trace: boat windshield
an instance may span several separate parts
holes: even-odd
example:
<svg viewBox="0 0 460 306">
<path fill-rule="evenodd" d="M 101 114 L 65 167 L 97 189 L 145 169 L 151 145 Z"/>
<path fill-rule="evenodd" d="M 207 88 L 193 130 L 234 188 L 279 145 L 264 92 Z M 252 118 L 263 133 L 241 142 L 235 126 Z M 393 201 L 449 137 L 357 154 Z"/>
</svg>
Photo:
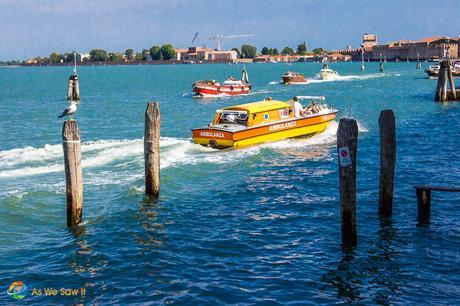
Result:
<svg viewBox="0 0 460 306">
<path fill-rule="evenodd" d="M 225 85 L 242 85 L 242 82 L 239 80 L 232 80 L 228 79 L 222 83 Z"/>
<path fill-rule="evenodd" d="M 218 124 L 235 124 L 247 126 L 248 120 L 248 113 L 244 111 L 222 110 L 219 119 Z"/>
</svg>

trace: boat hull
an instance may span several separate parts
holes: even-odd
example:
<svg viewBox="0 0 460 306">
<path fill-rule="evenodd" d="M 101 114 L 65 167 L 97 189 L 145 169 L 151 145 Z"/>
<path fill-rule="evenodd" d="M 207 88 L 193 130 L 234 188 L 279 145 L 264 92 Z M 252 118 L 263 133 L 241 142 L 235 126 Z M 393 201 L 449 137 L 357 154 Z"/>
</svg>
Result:
<svg viewBox="0 0 460 306">
<path fill-rule="evenodd" d="M 318 75 L 321 80 L 333 80 L 338 78 L 340 76 L 337 74 L 321 73 Z"/>
<path fill-rule="evenodd" d="M 192 130 L 194 143 L 206 146 L 210 146 L 221 149 L 234 147 L 238 148 L 267 142 L 271 142 L 285 139 L 311 135 L 324 131 L 330 123 L 336 116 L 336 112 L 326 114 L 313 116 L 309 117 L 286 120 L 265 125 L 248 128 L 237 132 L 233 132 L 211 127 L 205 128 L 201 128 Z"/>
<path fill-rule="evenodd" d="M 298 77 L 282 76 L 282 83 L 286 85 L 300 84 L 304 84 L 307 83 L 307 79 L 304 77 L 296 76 Z"/>
<path fill-rule="evenodd" d="M 193 89 L 196 95 L 203 97 L 231 96 L 242 95 L 247 94 L 251 92 L 251 84 L 239 85 L 235 85 L 231 86 L 227 85 L 218 86 L 214 85 L 206 85 L 197 83 L 199 84 L 194 84 Z"/>
<path fill-rule="evenodd" d="M 438 78 L 439 74 L 439 70 L 428 70 L 428 69 L 424 71 L 428 76 L 430 78 Z M 460 77 L 460 70 L 453 70 L 452 72 L 452 76 L 455 77 Z"/>
</svg>

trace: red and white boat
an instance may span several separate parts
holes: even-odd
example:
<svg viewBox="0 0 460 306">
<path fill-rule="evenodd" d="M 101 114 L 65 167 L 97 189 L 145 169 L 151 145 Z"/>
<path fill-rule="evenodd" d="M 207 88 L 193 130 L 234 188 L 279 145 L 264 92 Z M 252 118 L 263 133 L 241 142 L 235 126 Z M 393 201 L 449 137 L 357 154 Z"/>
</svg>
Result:
<svg viewBox="0 0 460 306">
<path fill-rule="evenodd" d="M 247 93 L 251 92 L 252 87 L 249 81 L 248 74 L 245 68 L 243 68 L 241 80 L 237 80 L 233 77 L 229 77 L 222 83 L 217 82 L 214 80 L 203 80 L 195 82 L 192 86 L 193 90 L 198 97 L 204 97 L 202 98 L 210 97 L 231 96 L 249 94 Z"/>
</svg>

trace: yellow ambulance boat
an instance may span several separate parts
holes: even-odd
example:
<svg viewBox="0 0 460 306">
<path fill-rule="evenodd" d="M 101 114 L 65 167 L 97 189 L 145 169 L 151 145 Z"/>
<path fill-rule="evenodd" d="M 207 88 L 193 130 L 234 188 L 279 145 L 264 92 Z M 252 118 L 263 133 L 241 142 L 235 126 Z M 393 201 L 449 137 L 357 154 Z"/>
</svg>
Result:
<svg viewBox="0 0 460 306">
<path fill-rule="evenodd" d="M 324 131 L 330 122 L 334 120 L 338 111 L 324 103 L 325 98 L 321 96 L 297 96 L 293 100 L 284 102 L 283 101 L 267 100 L 228 107 L 217 111 L 215 118 L 207 127 L 197 128 L 192 130 L 194 143 L 221 149 L 235 147 L 242 147 L 266 142 L 270 142 L 284 139 L 312 135 Z M 295 117 L 294 100 L 308 100 L 312 101 L 311 107 L 302 105 L 302 111 L 306 112 Z"/>
</svg>

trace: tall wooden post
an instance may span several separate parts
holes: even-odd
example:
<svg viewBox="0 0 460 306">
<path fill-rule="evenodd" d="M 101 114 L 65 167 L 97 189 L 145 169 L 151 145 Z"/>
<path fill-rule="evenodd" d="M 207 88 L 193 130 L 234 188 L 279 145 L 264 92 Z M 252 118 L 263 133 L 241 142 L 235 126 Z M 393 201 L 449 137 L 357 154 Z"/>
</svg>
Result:
<svg viewBox="0 0 460 306">
<path fill-rule="evenodd" d="M 64 157 L 66 184 L 66 199 L 67 221 L 67 226 L 70 227 L 76 226 L 82 222 L 83 200 L 83 190 L 82 167 L 81 160 L 80 137 L 80 132 L 78 126 L 77 121 L 73 120 L 69 120 L 64 122 L 62 133 L 62 138 Z"/>
<path fill-rule="evenodd" d="M 337 142 L 339 162 L 340 197 L 341 222 L 342 234 L 342 246 L 357 246 L 356 215 L 356 161 L 357 151 L 358 129 L 357 122 L 352 119 L 347 119 L 345 118 L 340 120 L 337 136 Z"/>
<path fill-rule="evenodd" d="M 443 77 L 442 70 L 441 67 L 438 74 L 437 86 L 436 87 L 435 97 L 435 101 L 439 101 L 441 100 L 442 92 L 443 80 L 442 82 Z"/>
<path fill-rule="evenodd" d="M 160 182 L 160 134 L 161 116 L 159 104 L 158 102 L 149 102 L 145 114 L 144 146 L 145 172 L 145 183 L 146 193 L 151 196 L 156 198 L 159 196 Z"/>
<path fill-rule="evenodd" d="M 449 59 L 447 69 L 448 79 L 451 91 L 450 92 L 449 99 L 453 101 L 456 101 L 457 96 L 456 95 L 456 91 L 455 82 L 453 78 L 452 72 L 452 68 L 450 60 Z"/>
<path fill-rule="evenodd" d="M 442 102 L 446 102 L 447 100 L 447 91 L 448 85 L 447 87 L 448 79 L 448 71 L 447 67 L 445 67 L 439 72 L 442 72 L 443 76 L 442 81 L 443 81 L 442 85 L 442 89 L 441 100 Z"/>
<path fill-rule="evenodd" d="M 421 224 L 425 224 L 429 223 L 430 215 L 431 192 L 431 191 L 432 190 L 420 188 L 416 188 L 416 192 L 418 201 L 418 222 Z"/>
<path fill-rule="evenodd" d="M 69 77 L 69 83 L 68 87 L 67 100 L 72 101 L 79 101 L 80 99 L 79 87 L 78 80 L 78 76 L 75 74 L 74 74 Z"/>
<path fill-rule="evenodd" d="M 394 182 L 394 177 L 396 157 L 396 136 L 395 117 L 392 110 L 385 110 L 380 113 L 379 121 L 380 131 L 380 178 L 379 201 L 379 214 L 386 217 L 392 216 Z"/>
</svg>

